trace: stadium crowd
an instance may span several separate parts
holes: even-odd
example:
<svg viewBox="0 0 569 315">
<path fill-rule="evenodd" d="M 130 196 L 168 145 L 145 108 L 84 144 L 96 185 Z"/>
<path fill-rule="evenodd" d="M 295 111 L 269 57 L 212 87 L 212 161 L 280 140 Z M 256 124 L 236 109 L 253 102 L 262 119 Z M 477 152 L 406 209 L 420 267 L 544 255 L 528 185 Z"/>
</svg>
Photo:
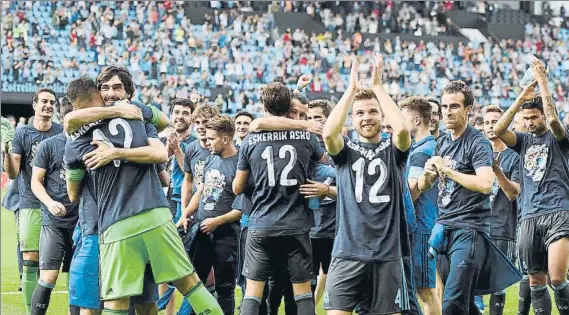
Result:
<svg viewBox="0 0 569 315">
<path fill-rule="evenodd" d="M 559 314 L 569 315 L 569 164 L 569 106 L 566 96 L 569 74 L 565 37 L 569 35 L 557 18 L 543 26 L 527 24 L 525 40 L 459 44 L 362 38 L 362 33 L 440 34 L 450 30 L 436 10 L 451 10 L 453 2 L 426 5 L 389 2 L 381 4 L 351 3 L 337 12 L 326 6 L 307 2 L 272 2 L 261 14 L 241 3 L 208 2 L 216 10 L 199 25 L 187 20 L 182 2 L 2 3 L 2 9 L 10 13 L 3 48 L 10 56 L 2 78 L 11 89 L 15 83 L 33 86 L 33 119 L 1 118 L 2 168 L 12 181 L 2 203 L 16 217 L 22 298 L 27 315 L 46 315 L 61 270 L 69 273 L 69 314 L 173 314 L 173 291 L 178 290 L 184 296 L 179 314 L 232 315 L 238 303 L 241 315 L 277 314 L 283 296 L 286 314 L 313 315 L 320 301 L 329 315 L 366 314 L 476 314 L 484 311 L 483 295 L 490 295 L 490 314 L 503 315 L 507 289 L 519 282 L 518 314 L 552 314 L 551 288 Z M 330 32 L 310 35 L 298 29 L 277 33 L 272 11 L 305 13 L 322 22 Z M 343 94 L 335 105 L 328 99 L 308 99 L 305 92 L 337 92 Z M 355 132 L 350 138 L 345 129 L 347 120 L 352 122 Z M 242 286 L 242 303 L 235 299 L 236 285 Z M 61 103 L 53 88 L 66 87 Z M 227 88 L 228 95 L 212 93 L 219 88 Z M 521 87 L 527 73 L 533 78 Z"/>
<path fill-rule="evenodd" d="M 388 24 L 378 26 L 377 32 L 442 34 L 447 26 L 436 18 L 436 11 L 444 8 L 418 6 L 390 1 L 374 5 L 357 2 L 339 11 L 309 3 L 298 9 L 318 17 L 329 30 L 323 34 L 308 34 L 298 29 L 277 34 L 271 10 L 253 15 L 243 15 L 237 5 L 217 10 L 201 25 L 192 24 L 184 15 L 181 2 L 139 2 L 79 2 L 3 2 L 2 77 L 4 91 L 9 91 L 19 85 L 26 85 L 31 92 L 36 84 L 50 84 L 60 92 L 71 79 L 80 75 L 94 75 L 107 64 L 122 64 L 130 68 L 139 87 L 136 98 L 165 110 L 172 99 L 202 95 L 203 101 L 216 104 L 225 112 L 234 113 L 243 108 L 259 113 L 260 87 L 275 80 L 282 80 L 291 87 L 302 73 L 312 73 L 315 78 L 309 89 L 315 92 L 344 92 L 353 54 L 360 56 L 362 75 L 371 71 L 363 66 L 377 52 L 385 53 L 388 79 L 384 82 L 390 94 L 398 101 L 408 95 L 440 95 L 440 87 L 452 80 L 462 79 L 472 86 L 478 103 L 482 106 L 494 104 L 506 107 L 520 90 L 518 83 L 529 66 L 529 55 L 533 54 L 545 62 L 556 79 L 550 84 L 562 112 L 569 111 L 569 103 L 565 95 L 569 88 L 569 32 L 558 23 L 526 25 L 526 40 L 511 40 L 449 44 L 435 42 L 367 39 L 345 37 L 340 30 L 369 33 L 374 24 L 364 19 L 378 19 Z M 281 6 L 273 2 L 274 10 L 295 10 L 288 1 Z M 226 87 L 228 92 L 216 97 L 211 94 L 213 88 Z M 340 21 L 342 12 L 351 12 Z"/>
</svg>

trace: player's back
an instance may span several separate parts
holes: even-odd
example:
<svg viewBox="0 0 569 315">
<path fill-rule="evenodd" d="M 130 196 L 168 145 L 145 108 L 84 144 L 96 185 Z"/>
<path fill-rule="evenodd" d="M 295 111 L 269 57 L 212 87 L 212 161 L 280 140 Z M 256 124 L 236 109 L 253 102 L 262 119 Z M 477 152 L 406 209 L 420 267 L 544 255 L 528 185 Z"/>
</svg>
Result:
<svg viewBox="0 0 569 315">
<path fill-rule="evenodd" d="M 153 164 L 141 164 L 115 160 L 100 168 L 89 172 L 94 186 L 93 192 L 97 205 L 99 217 L 98 224 L 100 234 L 111 225 L 121 220 L 135 215 L 145 210 L 161 207 L 167 207 L 168 203 L 163 193 L 158 175 Z M 71 149 L 66 147 L 66 155 L 72 152 L 73 156 L 66 157 L 71 168 L 78 164 L 83 156 L 95 148 L 89 143 L 94 140 L 100 141 L 110 147 L 125 148 L 136 148 L 148 145 L 148 136 L 155 136 L 156 130 L 152 125 L 136 120 L 126 120 L 119 118 L 105 121 L 85 131 L 81 134 L 76 133 L 71 135 L 72 141 L 67 141 Z"/>
<path fill-rule="evenodd" d="M 255 182 L 255 188 L 252 194 L 252 207 L 249 225 L 249 230 L 265 231 L 272 236 L 301 234 L 309 231 L 313 224 L 313 217 L 312 212 L 308 211 L 306 200 L 299 192 L 299 185 L 306 183 L 310 160 L 317 161 L 322 158 L 323 151 L 318 144 L 317 139 L 310 132 L 300 131 L 278 131 L 270 132 L 251 133 L 244 140 L 241 147 L 238 170 L 249 170 Z"/>
</svg>

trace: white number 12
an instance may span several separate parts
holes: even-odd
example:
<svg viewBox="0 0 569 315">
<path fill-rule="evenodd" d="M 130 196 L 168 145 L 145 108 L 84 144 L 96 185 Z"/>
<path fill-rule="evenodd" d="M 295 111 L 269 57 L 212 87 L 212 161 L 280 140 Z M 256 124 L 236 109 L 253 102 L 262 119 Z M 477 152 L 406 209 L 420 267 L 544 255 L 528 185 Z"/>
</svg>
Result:
<svg viewBox="0 0 569 315">
<path fill-rule="evenodd" d="M 376 169 L 379 165 L 379 176 L 378 178 L 371 188 L 369 194 L 369 202 L 374 204 L 390 202 L 390 195 L 377 195 L 385 183 L 387 178 L 387 168 L 385 163 L 380 158 L 376 158 L 369 163 L 367 169 L 367 173 L 370 177 L 376 175 Z M 364 173 L 365 169 L 365 159 L 361 156 L 352 166 L 352 170 L 356 172 L 355 196 L 358 203 L 362 202 L 363 200 Z"/>
<path fill-rule="evenodd" d="M 294 179 L 288 179 L 288 175 L 295 165 L 297 160 L 297 152 L 295 148 L 291 145 L 283 145 L 279 150 L 279 158 L 282 159 L 286 158 L 287 151 L 290 155 L 289 161 L 283 170 L 280 177 L 280 186 L 292 186 L 297 185 L 298 180 Z M 269 181 L 269 185 L 272 187 L 276 186 L 275 171 L 273 157 L 273 150 L 272 146 L 267 146 L 260 156 L 267 161 L 267 169 Z"/>
</svg>

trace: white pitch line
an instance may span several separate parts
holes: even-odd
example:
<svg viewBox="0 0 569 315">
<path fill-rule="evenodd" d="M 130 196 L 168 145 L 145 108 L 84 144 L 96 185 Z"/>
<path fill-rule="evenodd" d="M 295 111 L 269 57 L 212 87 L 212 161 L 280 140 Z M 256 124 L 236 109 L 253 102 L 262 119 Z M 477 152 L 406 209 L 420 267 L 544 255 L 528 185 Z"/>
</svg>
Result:
<svg viewBox="0 0 569 315">
<path fill-rule="evenodd" d="M 1 292 L 1 295 L 18 295 L 22 294 L 22 292 L 18 291 L 14 292 Z M 68 291 L 53 291 L 52 294 L 68 294 Z"/>
</svg>

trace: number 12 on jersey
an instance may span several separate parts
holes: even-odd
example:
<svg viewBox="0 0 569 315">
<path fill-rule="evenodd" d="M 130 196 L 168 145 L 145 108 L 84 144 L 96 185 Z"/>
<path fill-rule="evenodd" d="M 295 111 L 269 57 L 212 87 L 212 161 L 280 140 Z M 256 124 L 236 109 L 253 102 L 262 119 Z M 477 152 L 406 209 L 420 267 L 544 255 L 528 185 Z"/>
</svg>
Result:
<svg viewBox="0 0 569 315">
<path fill-rule="evenodd" d="M 379 175 L 377 179 L 370 189 L 369 194 L 369 202 L 373 204 L 390 202 L 390 195 L 378 195 L 380 191 L 383 187 L 387 179 L 387 166 L 381 158 L 376 158 L 369 163 L 367 169 L 367 175 L 372 176 L 376 175 L 376 170 L 379 166 Z M 356 201 L 360 204 L 363 200 L 364 176 L 366 171 L 364 158 L 360 157 L 357 161 L 352 164 L 352 170 L 356 172 L 355 195 Z"/>
<path fill-rule="evenodd" d="M 287 164 L 282 171 L 279 182 L 281 186 L 293 186 L 298 184 L 298 181 L 295 179 L 289 179 L 288 176 L 291 171 L 295 165 L 297 161 L 297 152 L 293 145 L 283 145 L 279 150 L 279 159 L 285 159 L 289 152 L 289 160 Z M 263 159 L 267 160 L 267 169 L 269 182 L 269 186 L 274 187 L 276 184 L 275 173 L 275 169 L 273 157 L 273 146 L 267 146 L 262 153 L 261 156 Z"/>
</svg>

